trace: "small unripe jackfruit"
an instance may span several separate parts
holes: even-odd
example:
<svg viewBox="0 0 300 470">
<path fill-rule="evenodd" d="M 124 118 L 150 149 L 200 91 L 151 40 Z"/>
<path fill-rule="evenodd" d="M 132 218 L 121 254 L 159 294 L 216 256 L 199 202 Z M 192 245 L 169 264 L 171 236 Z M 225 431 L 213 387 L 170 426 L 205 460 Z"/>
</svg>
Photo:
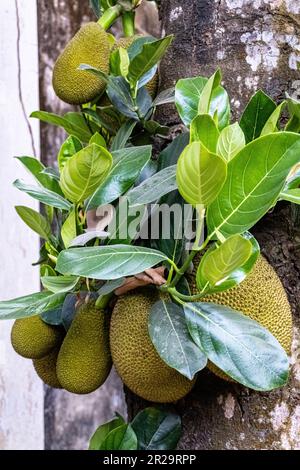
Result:
<svg viewBox="0 0 300 470">
<path fill-rule="evenodd" d="M 276 272 L 263 256 L 260 256 L 257 261 L 252 271 L 242 283 L 235 287 L 226 291 L 207 296 L 200 300 L 204 302 L 211 302 L 227 306 L 242 313 L 247 316 L 256 321 L 271 332 L 288 354 L 290 354 L 292 338 L 292 314 L 285 290 Z M 213 363 L 208 364 L 209 369 L 217 375 L 226 380 L 231 380 L 228 376 L 219 369 Z M 195 281 L 197 263 L 194 263 L 196 267 L 192 277 L 192 281 L 190 286 L 193 294 L 198 293 Z"/>
<path fill-rule="evenodd" d="M 58 379 L 64 389 L 70 392 L 78 394 L 87 394 L 92 392 L 101 386 L 105 381 L 111 369 L 111 358 L 109 348 L 109 332 L 108 328 L 109 318 L 107 313 L 97 308 L 93 302 L 88 302 L 79 308 L 62 344 L 58 357 L 57 364 L 57 373 Z"/>
<path fill-rule="evenodd" d="M 109 62 L 111 45 L 107 33 L 99 24 L 91 22 L 82 27 L 68 44 L 57 60 L 53 72 L 53 85 L 55 92 L 59 98 L 68 103 L 73 104 L 84 104 L 93 100 L 104 91 L 106 84 L 102 79 L 86 71 L 78 70 L 79 64 L 87 64 L 99 69 L 105 73 L 109 73 Z"/>
<path fill-rule="evenodd" d="M 18 354 L 26 358 L 34 359 L 38 359 L 45 356 L 59 344 L 63 336 L 63 329 L 59 327 L 46 324 L 39 315 L 35 316 L 16 320 L 13 325 L 11 333 L 11 342 L 14 349 Z"/>
<path fill-rule="evenodd" d="M 53 388 L 62 388 L 62 387 L 57 377 L 56 368 L 57 358 L 59 353 L 60 347 L 57 347 L 51 351 L 48 355 L 39 359 L 34 359 L 33 362 L 34 368 L 37 374 L 43 382 Z"/>
<path fill-rule="evenodd" d="M 121 297 L 117 302 L 112 315 L 110 331 L 110 343 L 113 362 L 121 378 L 127 387 L 136 394 L 148 401 L 164 403 L 177 401 L 189 393 L 193 386 L 195 381 L 191 381 L 164 363 L 154 348 L 148 333 L 148 319 L 151 307 L 159 298 L 157 290 L 149 288 L 136 290 Z"/>
</svg>

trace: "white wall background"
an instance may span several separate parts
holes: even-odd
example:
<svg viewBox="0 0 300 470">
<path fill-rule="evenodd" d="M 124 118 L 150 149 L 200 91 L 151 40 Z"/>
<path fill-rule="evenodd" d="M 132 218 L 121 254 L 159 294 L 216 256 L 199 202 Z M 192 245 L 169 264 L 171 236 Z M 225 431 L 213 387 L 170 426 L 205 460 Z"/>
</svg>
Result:
<svg viewBox="0 0 300 470">
<path fill-rule="evenodd" d="M 0 0 L 0 180 L 0 301 L 39 291 L 39 273 L 37 267 L 32 267 L 31 263 L 38 259 L 39 240 L 18 217 L 13 206 L 18 205 L 29 205 L 38 210 L 38 205 L 25 195 L 12 187 L 12 182 L 17 178 L 24 178 L 31 182 L 30 177 L 13 157 L 24 155 L 32 156 L 39 148 L 39 127 L 37 121 L 26 117 L 33 111 L 38 109 L 38 64 L 36 0 Z M 10 336 L 11 322 L 0 321 L 0 449 L 42 449 L 44 445 L 43 404 L 43 384 L 35 375 L 30 361 L 18 357 L 10 346 Z"/>
</svg>

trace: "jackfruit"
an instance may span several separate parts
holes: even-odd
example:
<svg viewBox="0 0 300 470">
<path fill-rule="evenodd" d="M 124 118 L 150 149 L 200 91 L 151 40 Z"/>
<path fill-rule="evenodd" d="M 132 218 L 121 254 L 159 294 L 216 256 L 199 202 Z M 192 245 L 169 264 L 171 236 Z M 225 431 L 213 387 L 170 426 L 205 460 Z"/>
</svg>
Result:
<svg viewBox="0 0 300 470">
<path fill-rule="evenodd" d="M 57 377 L 56 368 L 57 358 L 59 353 L 60 347 L 56 347 L 58 348 L 53 349 L 49 354 L 39 359 L 33 359 L 33 365 L 35 370 L 37 374 L 43 382 L 53 388 L 62 388 L 62 387 Z"/>
<path fill-rule="evenodd" d="M 164 363 L 154 348 L 148 333 L 148 319 L 151 307 L 159 298 L 158 290 L 148 288 L 133 291 L 121 297 L 117 302 L 112 315 L 110 331 L 110 343 L 113 362 L 121 378 L 127 387 L 137 395 L 149 401 L 161 403 L 175 402 L 185 396 L 192 388 L 195 381 L 191 381 Z"/>
<path fill-rule="evenodd" d="M 79 64 L 87 64 L 99 69 L 103 72 L 109 73 L 109 62 L 111 46 L 110 40 L 104 29 L 97 23 L 90 22 L 82 27 L 68 44 L 57 60 L 53 72 L 53 87 L 57 96 L 67 103 L 72 104 L 84 104 L 93 100 L 98 96 L 102 94 L 105 88 L 106 84 L 102 79 L 86 71 L 78 70 Z"/>
<path fill-rule="evenodd" d="M 46 324 L 39 315 L 35 316 L 16 320 L 13 325 L 11 333 L 11 342 L 14 349 L 18 354 L 26 358 L 35 359 L 42 358 L 55 348 L 61 342 L 63 335 L 63 329 L 59 327 Z"/>
<path fill-rule="evenodd" d="M 88 302 L 79 308 L 62 344 L 58 357 L 57 364 L 57 373 L 58 379 L 64 389 L 70 392 L 78 394 L 87 394 L 92 392 L 101 386 L 105 381 L 111 369 L 111 358 L 109 348 L 109 316 L 105 311 L 97 308 L 94 302 Z"/>
<path fill-rule="evenodd" d="M 239 311 L 245 315 L 256 321 L 271 332 L 285 350 L 290 355 L 292 338 L 292 314 L 285 290 L 276 272 L 263 256 L 260 256 L 257 261 L 252 271 L 241 284 L 229 290 L 209 295 L 200 300 L 204 302 L 211 302 L 227 306 Z M 223 379 L 231 381 L 229 377 L 212 363 L 209 363 L 208 366 L 210 370 Z M 190 285 L 193 294 L 198 293 L 195 280 L 197 265 L 196 261 Z"/>
</svg>

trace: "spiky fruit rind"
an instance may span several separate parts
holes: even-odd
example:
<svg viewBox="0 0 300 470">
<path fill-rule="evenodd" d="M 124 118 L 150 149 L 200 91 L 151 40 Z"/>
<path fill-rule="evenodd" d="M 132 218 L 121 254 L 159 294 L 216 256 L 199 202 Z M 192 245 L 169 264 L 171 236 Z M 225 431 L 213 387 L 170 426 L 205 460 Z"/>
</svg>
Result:
<svg viewBox="0 0 300 470">
<path fill-rule="evenodd" d="M 39 359 L 33 359 L 33 365 L 35 370 L 37 374 L 44 383 L 53 388 L 62 388 L 57 376 L 56 369 L 57 358 L 59 353 L 60 347 L 57 347 L 51 351 L 48 355 Z"/>
<path fill-rule="evenodd" d="M 79 64 L 87 64 L 99 69 L 105 73 L 109 73 L 109 61 L 111 46 L 110 41 L 105 31 L 99 24 L 91 22 L 82 27 L 68 44 L 57 60 L 53 72 L 53 87 L 58 97 L 69 104 L 84 104 L 93 100 L 104 91 L 106 84 L 103 80 L 87 71 L 78 70 Z"/>
<path fill-rule="evenodd" d="M 11 333 L 11 342 L 14 349 L 17 353 L 23 357 L 33 359 L 38 359 L 45 356 L 59 344 L 63 336 L 63 330 L 59 327 L 53 326 L 45 323 L 39 315 L 31 317 L 18 319 L 14 322 Z"/>
<path fill-rule="evenodd" d="M 108 330 L 109 317 L 106 312 L 97 308 L 93 302 L 88 302 L 79 308 L 63 342 L 58 356 L 57 365 L 57 375 L 62 387 L 70 392 L 78 394 L 87 394 L 92 392 L 101 386 L 105 381 L 111 369 L 111 359 L 109 347 L 109 328 Z"/>
<path fill-rule="evenodd" d="M 195 381 L 190 381 L 178 372 L 165 364 L 159 356 L 152 343 L 148 331 L 148 319 L 151 307 L 159 298 L 157 290 L 149 288 L 134 291 L 120 297 L 113 311 L 110 330 L 110 343 L 113 362 L 120 376 L 127 387 L 137 395 L 149 401 L 161 403 L 175 402 L 185 396 L 192 388 Z"/>
<path fill-rule="evenodd" d="M 290 354 L 292 338 L 292 315 L 290 305 L 284 288 L 276 272 L 263 256 L 260 256 L 257 261 L 252 271 L 240 285 L 226 291 L 207 296 L 201 300 L 205 302 L 211 302 L 227 306 L 241 312 L 252 319 L 256 321 L 271 332 L 288 354 Z M 226 380 L 230 380 L 228 376 L 219 369 L 213 364 L 209 363 L 208 366 L 212 372 Z M 191 280 L 190 286 L 193 294 L 198 293 L 195 278 L 197 263 L 194 263 L 196 267 Z"/>
</svg>

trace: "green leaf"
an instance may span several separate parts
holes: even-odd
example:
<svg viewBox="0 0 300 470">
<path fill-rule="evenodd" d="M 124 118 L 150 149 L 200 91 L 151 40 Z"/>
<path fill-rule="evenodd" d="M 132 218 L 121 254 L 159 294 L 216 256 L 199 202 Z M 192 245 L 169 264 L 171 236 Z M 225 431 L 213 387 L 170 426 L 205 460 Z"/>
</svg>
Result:
<svg viewBox="0 0 300 470">
<path fill-rule="evenodd" d="M 93 194 L 95 191 L 104 180 L 112 165 L 112 155 L 105 149 L 95 144 L 91 144 L 80 151 L 67 161 L 61 173 L 61 188 L 68 199 L 76 203 L 83 201 Z"/>
<path fill-rule="evenodd" d="M 222 76 L 220 70 L 217 70 L 208 80 L 205 85 L 201 93 L 201 94 L 198 106 L 198 112 L 200 115 L 209 113 L 211 100 L 212 99 L 213 91 L 220 85 L 222 78 Z"/>
<path fill-rule="evenodd" d="M 70 135 L 77 137 L 81 142 L 88 143 L 92 135 L 92 134 L 88 127 L 84 118 L 81 114 L 72 112 L 66 113 L 63 117 L 55 114 L 42 111 L 37 111 L 32 113 L 30 117 L 36 118 L 41 120 L 41 121 L 61 127 Z"/>
<path fill-rule="evenodd" d="M 53 168 L 49 167 L 47 167 L 42 170 L 41 174 L 46 175 L 51 179 L 56 181 L 59 182 L 60 180 L 60 176 L 59 171 Z M 59 190 L 61 193 L 60 187 Z"/>
<path fill-rule="evenodd" d="M 44 312 L 58 308 L 62 305 L 65 297 L 65 293 L 53 294 L 50 292 L 44 291 L 10 300 L 0 302 L 0 320 L 5 319 L 5 320 L 22 318 L 29 317 L 42 314 Z"/>
<path fill-rule="evenodd" d="M 272 207 L 278 198 L 290 170 L 299 160 L 300 142 L 300 136 L 292 133 L 282 132 L 261 137 L 244 147 L 235 158 L 228 163 L 228 173 L 226 182 L 217 198 L 208 209 L 207 220 L 209 234 L 211 238 L 215 238 L 220 233 L 225 237 L 248 230 Z"/>
<path fill-rule="evenodd" d="M 43 312 L 41 315 L 42 320 L 46 323 L 50 325 L 59 326 L 57 325 L 62 325 L 62 321 L 61 317 L 62 313 L 62 307 L 59 307 L 59 308 L 52 310 L 46 311 L 48 312 Z"/>
<path fill-rule="evenodd" d="M 98 428 L 90 439 L 89 450 L 100 450 L 102 444 L 105 439 L 110 432 L 115 429 L 125 424 L 126 424 L 123 418 L 119 416 L 117 416 L 112 420 L 104 424 L 99 427 Z"/>
<path fill-rule="evenodd" d="M 78 152 L 83 148 L 81 143 L 79 139 L 71 135 L 65 141 L 62 145 L 59 152 L 58 157 L 58 166 L 61 173 L 62 170 L 66 163 L 72 156 Z"/>
<path fill-rule="evenodd" d="M 38 212 L 30 208 L 23 206 L 16 206 L 15 208 L 17 213 L 26 224 L 43 239 L 48 240 L 51 235 L 51 227 L 47 219 Z"/>
<path fill-rule="evenodd" d="M 130 276 L 139 273 L 156 265 L 163 261 L 168 261 L 168 258 L 162 253 L 158 251 L 143 247 L 122 245 L 116 245 L 112 246 L 89 247 L 83 248 L 74 248 L 62 251 L 59 255 L 57 263 L 56 270 L 62 274 L 69 274 L 103 280 L 110 280 L 119 278 L 125 276 Z"/>
<path fill-rule="evenodd" d="M 280 194 L 280 199 L 283 200 L 291 202 L 296 204 L 300 204 L 300 188 L 294 188 L 296 189 L 291 189 L 282 191 Z"/>
<path fill-rule="evenodd" d="M 291 116 L 289 121 L 286 126 L 285 130 L 288 131 L 300 133 L 300 102 L 297 100 L 295 100 L 288 96 L 287 99 L 288 108 L 290 116 Z"/>
<path fill-rule="evenodd" d="M 272 99 L 259 89 L 251 99 L 245 109 L 240 121 L 240 125 L 243 131 L 246 138 L 246 143 L 248 143 L 259 137 L 265 125 L 272 114 L 276 110 L 276 105 Z"/>
<path fill-rule="evenodd" d="M 160 92 L 155 99 L 153 103 L 153 106 L 157 106 L 165 104 L 170 104 L 175 102 L 175 89 L 176 88 L 173 87 L 169 88 Z"/>
<path fill-rule="evenodd" d="M 193 78 L 182 79 L 177 82 L 175 89 L 175 103 L 181 119 L 185 125 L 189 126 L 192 120 L 199 114 L 198 110 L 200 98 L 203 90 L 208 80 L 206 77 L 195 77 Z M 230 108 L 228 95 L 226 91 L 222 86 L 217 86 L 211 94 L 209 114 L 213 117 L 217 116 L 218 120 L 218 127 L 220 130 L 227 126 L 229 122 L 230 112 Z"/>
<path fill-rule="evenodd" d="M 172 165 L 176 165 L 181 154 L 185 148 L 189 143 L 189 134 L 187 131 L 186 133 L 180 134 L 160 153 L 158 161 L 158 169 L 159 171 L 167 167 Z"/>
<path fill-rule="evenodd" d="M 73 209 L 68 216 L 63 225 L 61 229 L 61 235 L 65 248 L 69 247 L 73 239 L 76 237 L 77 233 L 76 217 L 76 213 L 75 209 Z"/>
<path fill-rule="evenodd" d="M 41 187 L 37 187 L 29 185 L 24 184 L 21 180 L 17 180 L 12 184 L 18 189 L 30 195 L 30 196 L 44 204 L 63 210 L 70 210 L 72 206 L 70 202 L 65 199 L 61 196 L 51 191 Z"/>
<path fill-rule="evenodd" d="M 279 106 L 278 105 L 268 119 L 263 128 L 261 134 L 261 136 L 269 134 L 278 131 L 278 122 L 280 118 L 283 109 L 286 104 L 286 101 L 283 101 Z"/>
<path fill-rule="evenodd" d="M 125 424 L 118 427 L 109 432 L 109 433 L 103 441 L 100 446 L 99 450 L 137 450 L 138 443 L 135 433 L 130 425 Z"/>
<path fill-rule="evenodd" d="M 190 143 L 195 142 L 201 142 L 211 153 L 216 153 L 218 139 L 219 137 L 219 132 L 215 123 L 213 119 L 210 115 L 206 114 L 202 114 L 197 116 L 192 120 L 190 130 Z"/>
<path fill-rule="evenodd" d="M 153 120 L 146 120 L 143 125 L 145 130 L 151 135 L 166 136 L 170 133 L 170 128 L 167 126 L 160 125 L 159 123 Z"/>
<path fill-rule="evenodd" d="M 120 128 L 113 140 L 111 147 L 111 151 L 114 151 L 122 149 L 125 147 L 137 123 L 137 121 L 131 120 L 127 120 Z"/>
<path fill-rule="evenodd" d="M 111 74 L 115 75 L 116 76 L 120 76 L 127 77 L 129 69 L 129 65 L 130 63 L 128 53 L 126 49 L 122 47 L 119 47 L 111 53 L 110 60 L 110 66 Z"/>
<path fill-rule="evenodd" d="M 298 163 L 292 168 L 290 173 L 289 174 L 284 187 L 283 191 L 291 189 L 295 189 L 299 187 L 300 185 L 300 163 Z"/>
<path fill-rule="evenodd" d="M 228 307 L 211 303 L 187 303 L 184 307 L 187 324 L 191 335 L 195 342 L 214 364 L 239 383 L 258 391 L 268 391 L 285 385 L 288 379 L 289 361 L 286 353 L 279 343 L 270 332 L 255 321 L 244 315 Z"/>
<path fill-rule="evenodd" d="M 92 9 L 94 13 L 98 20 L 100 18 L 101 12 L 100 3 L 101 5 L 101 0 L 89 0 L 90 6 Z"/>
<path fill-rule="evenodd" d="M 54 293 L 59 293 L 68 292 L 74 289 L 78 283 L 79 279 L 78 277 L 70 276 L 45 276 L 41 277 L 41 282 L 44 288 Z"/>
<path fill-rule="evenodd" d="M 173 36 L 167 36 L 162 39 L 156 41 L 145 43 L 142 48 L 142 51 L 135 56 L 131 61 L 129 67 L 129 73 L 128 75 L 131 82 L 135 84 L 149 71 L 160 61 L 163 56 L 173 40 Z"/>
<path fill-rule="evenodd" d="M 101 205 L 107 204 L 113 201 L 126 192 L 134 183 L 138 177 L 142 169 L 150 159 L 152 150 L 151 146 L 144 146 L 140 147 L 133 147 L 127 148 L 113 152 L 113 164 L 104 181 L 91 197 L 87 205 L 87 210 L 99 207 Z"/>
<path fill-rule="evenodd" d="M 152 407 L 148 407 L 138 413 L 132 422 L 131 425 L 136 434 L 138 441 L 138 446 L 140 450 L 172 450 L 176 448 L 181 435 L 181 419 L 179 415 L 162 409 Z"/>
<path fill-rule="evenodd" d="M 165 168 L 151 177 L 147 179 L 140 185 L 130 191 L 127 195 L 130 206 L 137 206 L 145 204 L 150 203 L 157 200 L 166 194 L 176 189 L 177 189 L 176 174 L 176 165 Z"/>
<path fill-rule="evenodd" d="M 199 142 L 193 142 L 187 146 L 179 158 L 177 166 L 177 182 L 179 191 L 184 199 L 189 203 L 196 206 L 201 204 L 207 206 L 215 199 L 221 190 L 226 178 L 226 163 L 222 158 L 215 154 L 211 153 Z"/>
<path fill-rule="evenodd" d="M 259 247 L 255 239 L 250 234 L 246 234 L 246 236 L 236 235 L 231 236 L 222 244 L 207 251 L 202 258 L 197 271 L 197 287 L 200 292 L 204 289 L 204 291 L 209 293 L 221 291 L 231 288 L 243 281 L 253 268 L 259 254 Z"/>
<path fill-rule="evenodd" d="M 118 288 L 122 286 L 125 280 L 125 278 L 120 278 L 118 279 L 117 279 L 105 282 L 101 288 L 97 292 L 99 296 L 105 295 L 109 294 L 113 292 Z"/>
<path fill-rule="evenodd" d="M 57 274 L 55 270 L 49 265 L 45 264 L 44 264 L 40 266 L 40 276 L 56 276 Z"/>
<path fill-rule="evenodd" d="M 103 136 L 98 132 L 96 132 L 91 138 L 89 142 L 90 146 L 91 144 L 95 144 L 101 147 L 107 148 L 106 142 Z"/>
<path fill-rule="evenodd" d="M 171 302 L 160 300 L 153 305 L 151 309 L 148 321 L 148 329 L 151 340 L 157 352 L 161 358 L 167 365 L 176 370 L 190 380 L 192 380 L 197 372 L 203 369 L 207 363 L 207 358 L 193 342 L 189 334 L 185 320 L 184 313 L 181 307 Z"/>
<path fill-rule="evenodd" d="M 45 188 L 62 195 L 61 190 L 57 181 L 53 180 L 53 178 L 46 173 L 45 174 L 45 170 L 48 170 L 40 161 L 33 157 L 24 156 L 22 157 L 16 157 L 34 177 L 38 183 L 39 183 Z"/>
<path fill-rule="evenodd" d="M 110 77 L 107 89 L 107 94 L 111 102 L 120 113 L 127 117 L 131 119 L 138 120 L 145 117 L 152 105 L 152 100 L 150 95 L 145 87 L 141 88 L 138 90 L 135 102 L 131 96 L 130 87 L 123 77 L 116 77 L 110 76 Z"/>
<path fill-rule="evenodd" d="M 106 72 L 104 72 L 100 69 L 90 65 L 89 64 L 81 63 L 78 68 L 78 70 L 89 72 L 91 74 L 99 78 L 108 84 L 109 76 Z"/>
<path fill-rule="evenodd" d="M 227 162 L 233 159 L 246 144 L 245 136 L 241 128 L 237 122 L 225 128 L 221 131 L 217 145 L 217 154 L 223 157 Z"/>
</svg>

